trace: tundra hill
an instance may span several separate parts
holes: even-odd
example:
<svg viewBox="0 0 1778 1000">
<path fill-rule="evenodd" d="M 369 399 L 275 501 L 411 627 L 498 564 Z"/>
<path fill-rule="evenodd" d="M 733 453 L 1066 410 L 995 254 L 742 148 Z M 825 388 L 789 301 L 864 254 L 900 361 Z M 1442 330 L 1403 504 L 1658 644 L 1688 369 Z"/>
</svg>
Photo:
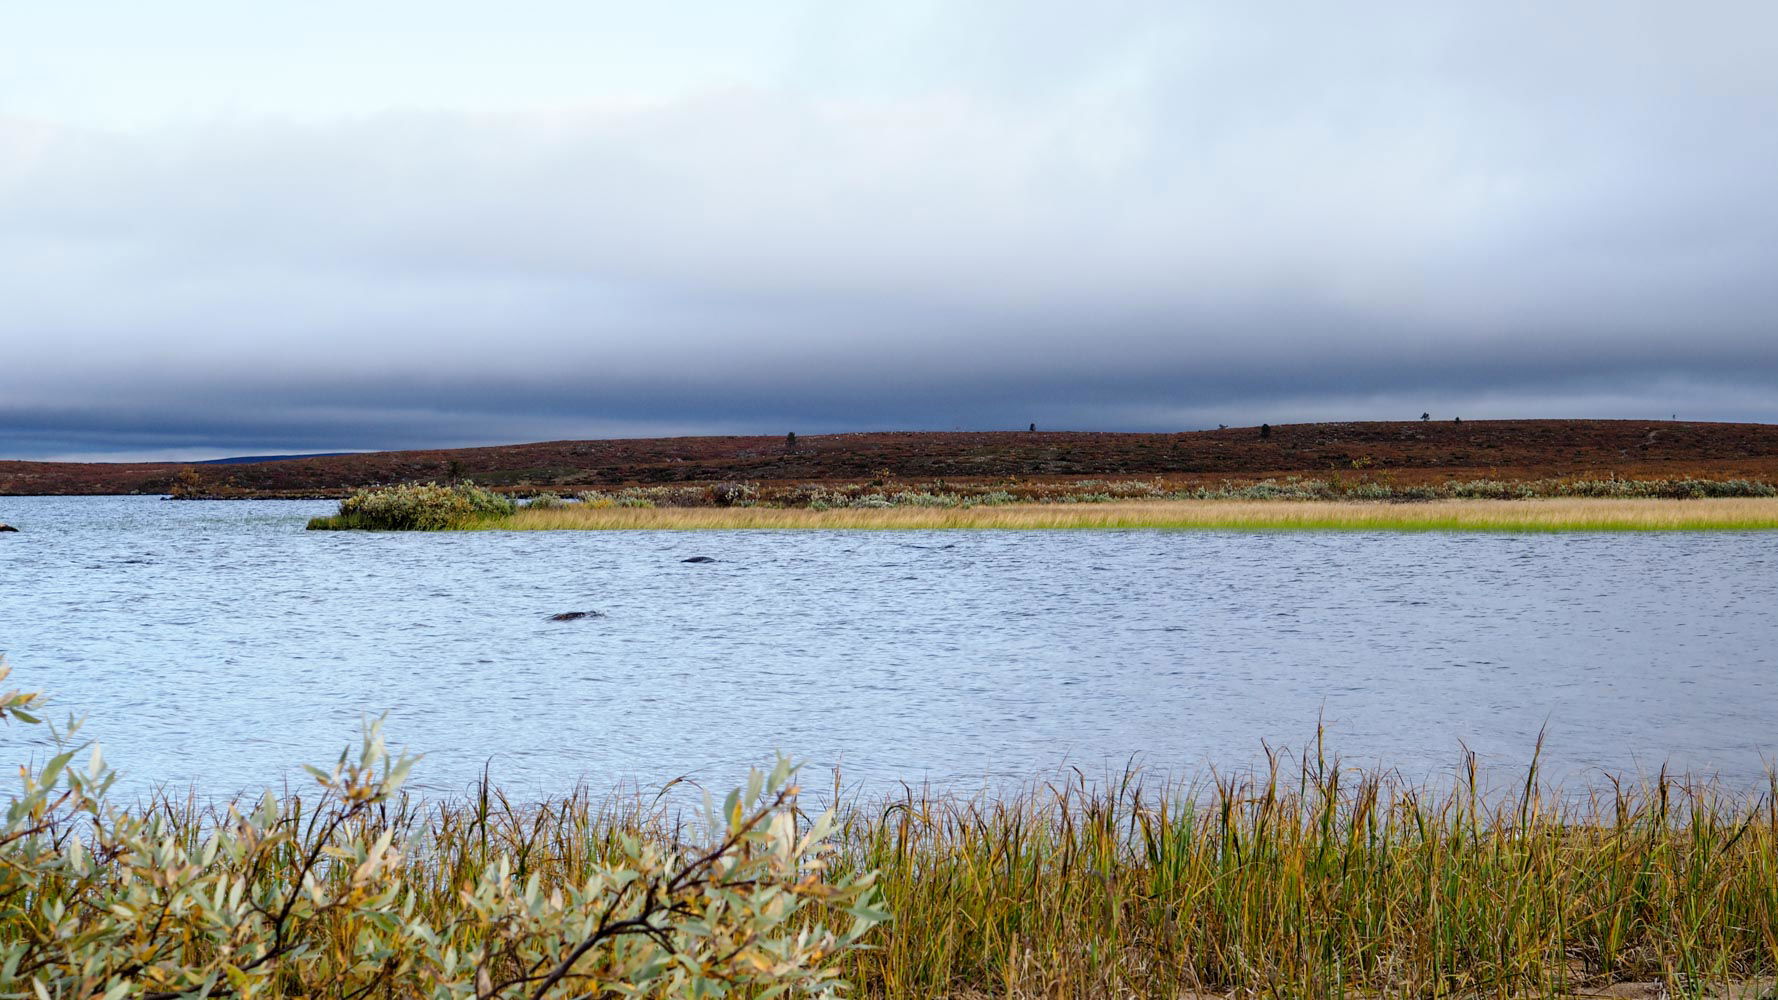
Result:
<svg viewBox="0 0 1778 1000">
<path fill-rule="evenodd" d="M 184 492 L 245 496 L 327 496 L 374 484 L 459 478 L 514 491 L 717 481 L 802 482 L 907 481 L 1159 477 L 1185 485 L 1333 474 L 1413 484 L 1459 479 L 1622 478 L 1746 478 L 1778 483 L 1778 424 L 1603 420 L 1479 420 L 1455 422 L 1353 422 L 1276 425 L 1266 437 L 1257 426 L 1176 433 L 1049 432 L 878 432 L 799 436 L 792 448 L 782 436 L 727 436 L 569 441 L 442 450 L 357 453 L 242 464 L 0 462 L 0 495 L 164 494 L 183 481 Z"/>
</svg>

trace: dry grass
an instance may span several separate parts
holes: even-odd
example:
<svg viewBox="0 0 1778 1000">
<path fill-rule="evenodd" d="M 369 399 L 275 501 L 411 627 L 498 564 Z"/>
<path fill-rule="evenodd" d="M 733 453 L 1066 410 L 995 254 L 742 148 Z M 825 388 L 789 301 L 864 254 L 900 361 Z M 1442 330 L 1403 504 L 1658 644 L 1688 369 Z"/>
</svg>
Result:
<svg viewBox="0 0 1778 1000">
<path fill-rule="evenodd" d="M 482 526 L 510 530 L 693 530 L 748 529 L 941 530 L 1147 529 L 1282 530 L 1498 531 L 1505 532 L 1695 530 L 1778 530 L 1778 499 L 1619 500 L 1566 498 L 1522 501 L 1460 500 L 1408 504 L 1272 501 L 1137 501 L 1085 504 L 1030 504 L 952 508 L 827 509 L 731 508 L 569 508 L 519 512 Z"/>
<path fill-rule="evenodd" d="M 1660 776 L 1647 785 L 1605 783 L 1592 793 L 1550 791 L 1531 774 L 1509 795 L 1478 792 L 1473 767 L 1445 789 L 1408 784 L 1393 774 L 1350 770 L 1311 754 L 1299 766 L 1183 784 L 1150 784 L 1134 773 L 1092 786 L 1078 780 L 1035 786 L 1020 796 L 972 799 L 912 790 L 893 800 L 847 813 L 842 841 L 861 866 L 876 869 L 895 920 L 873 950 L 853 955 L 846 971 L 868 997 L 1243 997 L 1768 997 L 1778 959 L 1778 824 L 1771 797 Z"/>
<path fill-rule="evenodd" d="M 1645 784 L 1603 782 L 1591 789 L 1548 790 L 1532 774 L 1504 794 L 1480 791 L 1473 769 L 1443 787 L 1410 784 L 1393 773 L 1351 769 L 1311 752 L 1300 760 L 1237 776 L 1207 775 L 1194 782 L 1151 781 L 1136 771 L 1090 783 L 1073 776 L 1008 794 L 972 797 L 913 787 L 889 799 L 840 807 L 836 874 L 873 870 L 894 918 L 839 964 L 862 1000 L 1100 1000 L 1104 998 L 1494 998 L 1655 997 L 1767 997 L 1778 962 L 1778 786 L 1743 790 L 1661 776 Z M 459 890 L 504 855 L 549 891 L 578 884 L 631 838 L 674 845 L 695 834 L 660 797 L 577 793 L 540 802 L 514 802 L 486 787 L 468 802 L 408 803 L 391 819 L 411 847 L 395 878 L 427 921 L 445 923 L 462 905 Z M 197 805 L 162 806 L 178 838 L 198 843 L 205 819 Z"/>
</svg>

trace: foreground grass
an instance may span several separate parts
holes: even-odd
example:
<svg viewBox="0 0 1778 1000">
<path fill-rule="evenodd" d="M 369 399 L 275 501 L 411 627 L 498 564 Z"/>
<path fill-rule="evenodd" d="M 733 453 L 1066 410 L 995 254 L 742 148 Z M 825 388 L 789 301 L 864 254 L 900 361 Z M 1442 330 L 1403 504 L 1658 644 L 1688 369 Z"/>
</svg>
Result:
<svg viewBox="0 0 1778 1000">
<path fill-rule="evenodd" d="M 1007 795 L 966 797 L 925 789 L 840 809 L 830 862 L 834 879 L 871 871 L 894 920 L 868 938 L 872 947 L 838 954 L 837 970 L 863 997 L 946 999 L 997 997 L 1565 997 L 1591 995 L 1613 983 L 1659 984 L 1672 996 L 1724 996 L 1719 988 L 1769 982 L 1778 964 L 1778 822 L 1772 792 L 1749 794 L 1663 776 L 1639 787 L 1605 783 L 1591 793 L 1559 794 L 1530 781 L 1504 796 L 1480 792 L 1472 770 L 1448 787 L 1427 787 L 1310 758 L 1286 769 L 1190 782 L 1148 782 L 1135 772 L 1090 784 L 1076 777 Z M 466 802 L 401 801 L 367 819 L 366 836 L 388 828 L 403 853 L 382 880 L 403 895 L 405 920 L 450 927 L 467 903 L 462 887 L 483 883 L 504 863 L 535 899 L 567 891 L 646 843 L 676 854 L 700 836 L 656 795 L 575 793 L 541 802 L 518 803 L 485 786 Z M 185 801 L 162 801 L 149 808 L 168 842 L 196 847 L 226 814 Z M 313 947 L 345 952 L 360 929 L 346 921 L 322 926 Z M 271 877 L 295 885 L 302 855 L 294 850 Z M 423 992 L 396 976 L 378 996 L 413 997 Z M 0 920 L 0 942 L 17 937 L 24 924 Z"/>
<path fill-rule="evenodd" d="M 803 810 L 788 760 L 689 822 L 679 793 L 595 794 L 582 787 L 558 798 L 516 803 L 485 781 L 468 800 L 426 801 L 399 792 L 415 757 L 390 757 L 373 722 L 358 756 L 312 773 L 311 793 L 218 805 L 164 795 L 131 806 L 108 797 L 116 777 L 97 750 L 54 733 L 55 755 L 19 769 L 20 785 L 0 822 L 0 997 L 352 997 L 508 1000 L 572 997 L 827 997 L 840 976 L 864 997 L 957 1000 L 991 997 L 1571 997 L 1630 982 L 1661 990 L 1643 996 L 1765 996 L 1778 966 L 1778 770 L 1757 790 L 1660 775 L 1642 784 L 1608 779 L 1587 790 L 1546 788 L 1533 765 L 1507 792 L 1489 792 L 1470 754 L 1449 784 L 1413 784 L 1394 772 L 1346 768 L 1322 747 L 1241 775 L 1151 781 L 1135 769 L 1091 783 L 1078 773 L 1004 793 L 969 796 L 910 786 L 886 800 L 843 802 L 836 773 L 832 807 L 817 816 Z M 0 721 L 38 724 L 41 696 L 0 690 Z"/>
<path fill-rule="evenodd" d="M 840 508 L 825 510 L 748 507 L 714 508 L 593 508 L 580 505 L 520 510 L 511 515 L 477 522 L 471 527 L 510 530 L 891 529 L 916 530 L 981 529 L 1018 530 L 1063 529 L 1153 529 L 1413 531 L 1496 531 L 1500 532 L 1778 530 L 1778 499 L 1754 498 L 1679 500 L 1644 499 L 1624 500 L 1567 498 L 1542 500 L 1458 500 L 1405 504 L 1305 501 L 1133 501 L 1087 504 L 1031 504 L 946 508 Z"/>
<path fill-rule="evenodd" d="M 1567 996 L 1619 982 L 1659 982 L 1673 995 L 1716 995 L 1709 986 L 1769 981 L 1778 960 L 1778 823 L 1770 796 L 1741 796 L 1663 777 L 1639 789 L 1608 785 L 1596 794 L 1558 797 L 1530 782 L 1517 794 L 1494 798 L 1478 793 L 1472 775 L 1447 790 L 1411 786 L 1391 776 L 1342 770 L 1309 761 L 1291 772 L 1151 787 L 1135 774 L 1096 788 L 1080 783 L 1038 786 L 1017 797 L 965 799 L 919 791 L 848 815 L 843 841 L 858 865 L 876 869 L 895 922 L 877 949 L 849 958 L 847 974 L 873 996 L 1267 996 Z"/>
</svg>

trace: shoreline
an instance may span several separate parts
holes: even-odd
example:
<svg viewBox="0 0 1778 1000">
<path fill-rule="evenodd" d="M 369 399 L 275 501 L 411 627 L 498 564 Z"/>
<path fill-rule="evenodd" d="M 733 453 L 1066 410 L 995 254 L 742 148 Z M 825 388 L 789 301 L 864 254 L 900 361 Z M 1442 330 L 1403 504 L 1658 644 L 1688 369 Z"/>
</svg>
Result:
<svg viewBox="0 0 1778 1000">
<path fill-rule="evenodd" d="M 1778 498 L 1688 499 L 1684 500 L 1562 498 L 1529 500 L 1440 500 L 1411 503 L 1269 500 L 1139 500 L 1092 503 L 1009 504 L 948 508 L 903 507 L 826 509 L 743 507 L 715 508 L 591 508 L 578 505 L 529 510 L 467 524 L 456 530 L 668 530 L 1161 530 L 1479 532 L 1778 531 Z"/>
<path fill-rule="evenodd" d="M 585 938 L 589 913 L 649 914 L 662 954 L 697 957 L 706 926 L 767 943 L 771 955 L 816 943 L 795 965 L 852 981 L 862 998 L 1108 997 L 1575 996 L 1766 998 L 1774 973 L 1775 772 L 1750 789 L 1668 772 L 1638 781 L 1610 775 L 1576 790 L 1542 781 L 1535 753 L 1522 778 L 1491 790 L 1470 755 L 1447 780 L 1414 782 L 1393 768 L 1349 766 L 1322 740 L 1247 769 L 1168 778 L 1133 766 L 1092 780 L 1077 769 L 996 792 L 955 792 L 911 784 L 877 798 L 846 797 L 836 772 L 833 801 L 803 810 L 798 769 L 782 755 L 699 824 L 659 790 L 579 787 L 534 798 L 508 796 L 486 776 L 462 797 L 409 800 L 402 788 L 418 757 L 388 753 L 379 721 L 368 722 L 360 754 L 313 773 L 323 790 L 308 800 L 269 793 L 252 809 L 162 791 L 132 809 L 107 794 L 116 775 L 95 751 L 88 766 L 67 767 L 84 747 L 63 741 L 51 762 L 23 766 L 24 790 L 13 797 L 16 881 L 45 901 L 14 913 L 7 931 L 64 982 L 117 953 L 113 940 L 145 940 L 178 956 L 182 983 L 203 983 L 247 941 L 289 939 L 303 946 L 258 979 L 296 985 L 281 995 L 422 995 L 459 969 L 466 978 L 500 960 L 514 911 L 532 922 L 538 964 Z M 75 870 L 51 831 L 91 823 L 124 860 Z M 191 904 L 181 911 L 104 904 L 147 897 L 168 865 L 180 865 Z M 0 692 L 0 717 L 36 724 L 40 694 Z M 442 927 L 473 961 L 436 957 Z M 351 865 L 316 880 L 310 869 L 323 855 Z M 305 885 L 310 909 L 256 903 L 294 896 Z M 353 962 L 370 945 L 402 962 Z M 575 950 L 592 968 L 612 955 Z"/>
<path fill-rule="evenodd" d="M 1037 493 L 1078 480 L 1162 480 L 1169 492 L 1305 478 L 1402 489 L 1480 480 L 1522 484 L 1544 480 L 1743 480 L 1778 485 L 1778 424 L 1624 420 L 1339 421 L 1172 432 L 976 431 L 889 431 L 776 435 L 593 439 L 497 444 L 466 448 L 362 452 L 223 464 L 200 462 L 90 463 L 0 459 L 0 495 L 158 495 L 173 493 L 194 497 L 332 497 L 395 483 L 469 480 L 504 493 L 758 484 L 762 494 L 794 491 L 803 484 L 896 484 L 915 489 L 940 484 Z"/>
</svg>

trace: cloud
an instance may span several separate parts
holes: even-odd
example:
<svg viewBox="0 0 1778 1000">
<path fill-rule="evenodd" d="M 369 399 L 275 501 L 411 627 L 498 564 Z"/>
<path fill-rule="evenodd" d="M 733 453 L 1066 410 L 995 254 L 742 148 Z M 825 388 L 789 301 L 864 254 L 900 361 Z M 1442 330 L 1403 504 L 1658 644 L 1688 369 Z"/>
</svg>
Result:
<svg viewBox="0 0 1778 1000">
<path fill-rule="evenodd" d="M 1126 5 L 1083 25 L 1078 7 L 988 6 L 903 16 L 885 40 L 846 14 L 822 14 L 773 80 L 653 98 L 628 96 L 517 110 L 397 110 L 301 117 L 235 113 L 118 130 L 0 117 L 0 455 L 418 446 L 609 433 L 1010 425 L 1153 428 L 1306 416 L 1389 417 L 1457 400 L 1477 416 L 1616 415 L 1777 419 L 1778 205 L 1769 166 L 1778 160 L 1778 70 L 1752 41 L 1778 27 L 1766 6 L 1499 6 L 1464 12 L 1369 6 L 1235 12 L 1177 5 Z"/>
</svg>

